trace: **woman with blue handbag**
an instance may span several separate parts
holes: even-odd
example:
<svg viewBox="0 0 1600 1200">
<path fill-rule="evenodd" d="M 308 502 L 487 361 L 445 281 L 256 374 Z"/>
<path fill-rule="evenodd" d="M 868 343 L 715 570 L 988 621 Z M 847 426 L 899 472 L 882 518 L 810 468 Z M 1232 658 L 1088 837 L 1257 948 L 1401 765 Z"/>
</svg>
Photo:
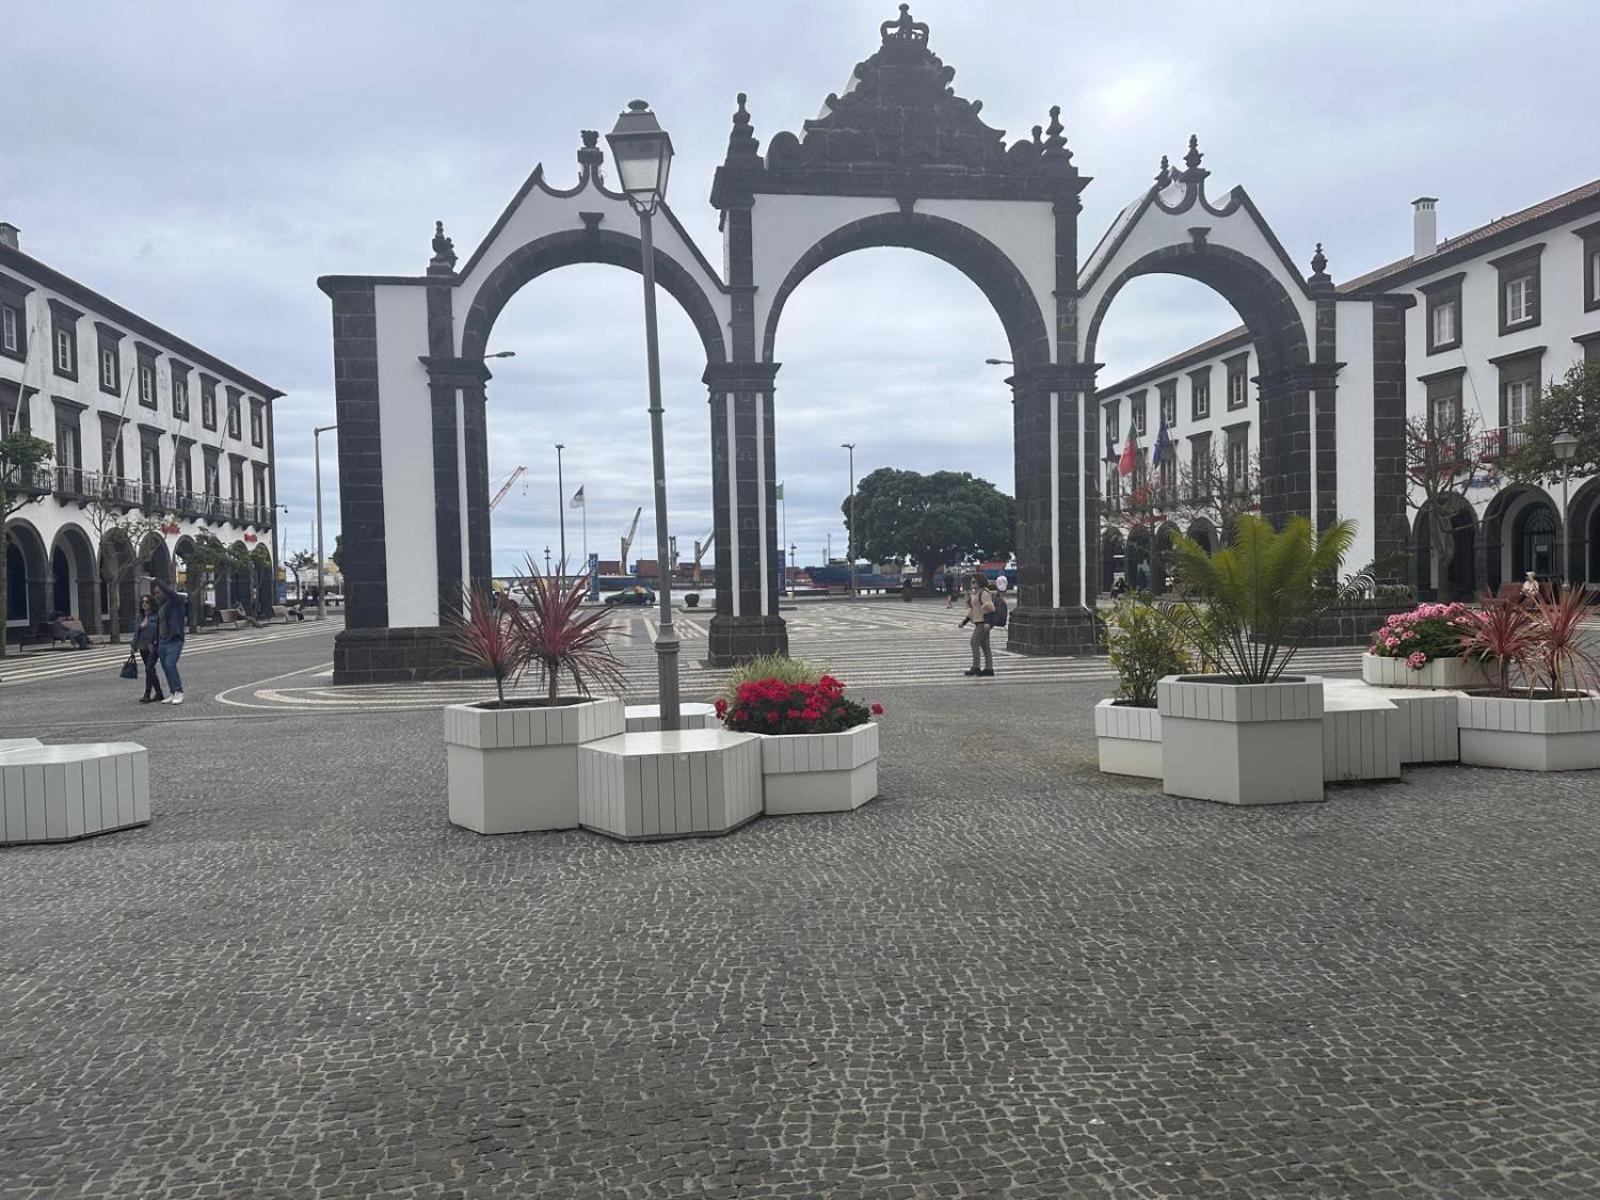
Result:
<svg viewBox="0 0 1600 1200">
<path fill-rule="evenodd" d="M 143 660 L 145 676 L 145 691 L 140 703 L 164 702 L 165 698 L 157 671 L 158 651 L 159 617 L 149 595 L 141 596 L 139 614 L 133 637 L 132 649 Z M 131 658 L 125 667 L 133 665 Z"/>
</svg>

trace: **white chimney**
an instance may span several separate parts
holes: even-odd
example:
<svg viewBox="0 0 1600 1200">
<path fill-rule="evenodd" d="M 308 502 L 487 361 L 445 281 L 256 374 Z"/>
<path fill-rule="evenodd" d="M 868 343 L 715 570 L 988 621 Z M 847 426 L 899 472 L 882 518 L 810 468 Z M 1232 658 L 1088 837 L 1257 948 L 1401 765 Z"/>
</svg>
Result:
<svg viewBox="0 0 1600 1200">
<path fill-rule="evenodd" d="M 0 221 L 0 244 L 14 250 L 19 250 L 19 228 L 8 222 Z"/>
<path fill-rule="evenodd" d="M 1432 255 L 1437 247 L 1437 225 L 1436 210 L 1437 198 L 1424 196 L 1416 199 L 1412 202 L 1414 211 L 1413 222 L 1414 245 L 1413 260 L 1420 260 Z"/>
</svg>

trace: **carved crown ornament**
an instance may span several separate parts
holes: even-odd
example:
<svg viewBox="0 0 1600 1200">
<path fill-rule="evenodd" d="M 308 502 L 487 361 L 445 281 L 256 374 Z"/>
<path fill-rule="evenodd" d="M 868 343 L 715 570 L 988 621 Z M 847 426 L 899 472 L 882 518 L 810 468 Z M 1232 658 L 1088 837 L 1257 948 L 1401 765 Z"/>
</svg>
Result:
<svg viewBox="0 0 1600 1200">
<path fill-rule="evenodd" d="M 913 19 L 908 3 L 899 5 L 899 17 L 881 23 L 879 50 L 855 67 L 847 90 L 827 96 L 820 117 L 805 121 L 799 133 L 782 131 L 769 138 L 764 159 L 760 156 L 744 93 L 739 94 L 724 167 L 739 175 L 764 175 L 769 183 L 797 182 L 801 177 L 838 176 L 871 172 L 880 182 L 884 175 L 963 174 L 973 190 L 1005 194 L 1007 179 L 1014 193 L 1017 182 L 1034 178 L 1059 180 L 1053 191 L 1076 191 L 1089 181 L 1079 177 L 1068 148 L 1058 106 L 1050 108 L 1048 122 L 1034 127 L 1030 136 L 1007 145 L 1004 132 L 982 121 L 982 102 L 959 97 L 953 86 L 955 71 L 930 50 L 928 24 Z"/>
</svg>

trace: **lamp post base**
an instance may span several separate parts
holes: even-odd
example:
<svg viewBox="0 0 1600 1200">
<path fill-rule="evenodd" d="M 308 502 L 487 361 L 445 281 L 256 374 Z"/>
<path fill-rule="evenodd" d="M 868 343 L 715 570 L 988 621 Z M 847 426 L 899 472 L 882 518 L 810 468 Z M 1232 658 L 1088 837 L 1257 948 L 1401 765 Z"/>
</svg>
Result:
<svg viewBox="0 0 1600 1200">
<path fill-rule="evenodd" d="M 789 654 L 786 624 L 783 618 L 775 616 L 737 617 L 718 614 L 712 617 L 709 629 L 709 664 L 716 667 L 727 667 L 762 656 Z"/>
</svg>

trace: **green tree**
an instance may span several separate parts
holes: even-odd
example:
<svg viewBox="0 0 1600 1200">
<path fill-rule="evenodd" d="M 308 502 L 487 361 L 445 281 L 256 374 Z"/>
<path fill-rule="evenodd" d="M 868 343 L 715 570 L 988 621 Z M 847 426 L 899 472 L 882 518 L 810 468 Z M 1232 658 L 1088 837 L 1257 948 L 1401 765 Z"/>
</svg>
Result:
<svg viewBox="0 0 1600 1200">
<path fill-rule="evenodd" d="M 277 590 L 275 585 L 274 566 L 270 549 L 266 543 L 258 542 L 248 551 L 251 562 L 250 576 L 252 584 L 251 598 L 252 602 L 252 609 L 258 608 L 257 600 L 261 581 L 266 579 L 269 598 L 268 607 L 277 603 Z"/>
<path fill-rule="evenodd" d="M 929 475 L 883 467 L 859 480 L 854 502 L 859 528 L 851 537 L 856 553 L 873 561 L 909 557 L 915 560 L 929 587 L 940 568 L 964 561 L 967 557 L 1008 558 L 1014 548 L 1016 527 L 1015 501 L 990 483 L 967 472 L 940 471 Z M 848 528 L 851 504 L 848 497 L 841 506 Z"/>
<path fill-rule="evenodd" d="M 287 556 L 284 561 L 285 567 L 294 574 L 296 586 L 296 600 L 303 599 L 304 578 L 305 572 L 315 567 L 316 561 L 315 554 L 309 549 L 302 549 Z"/>
<path fill-rule="evenodd" d="M 49 441 L 34 437 L 24 429 L 0 439 L 0 658 L 5 656 L 4 614 L 9 595 L 7 540 L 10 520 L 15 511 L 40 497 L 33 489 L 41 469 L 53 458 L 54 448 Z"/>
<path fill-rule="evenodd" d="M 1442 596 L 1455 555 L 1456 543 L 1454 522 L 1458 511 L 1468 504 L 1467 496 L 1478 480 L 1482 462 L 1495 458 L 1495 442 L 1481 433 L 1476 415 L 1468 410 L 1441 429 L 1426 417 L 1408 418 L 1405 431 L 1406 467 L 1410 485 L 1407 491 L 1407 506 L 1417 511 L 1419 521 L 1425 520 L 1430 542 L 1433 577 Z"/>
<path fill-rule="evenodd" d="M 209 530 L 203 530 L 195 536 L 193 548 L 185 561 L 188 574 L 191 629 L 197 629 L 207 586 L 214 585 L 230 561 L 230 549 Z"/>
<path fill-rule="evenodd" d="M 329 557 L 341 574 L 343 573 L 342 560 L 342 534 L 336 534 L 335 542 L 335 546 Z"/>
<path fill-rule="evenodd" d="M 1507 461 L 1508 473 L 1518 482 L 1553 485 L 1562 482 L 1563 465 L 1555 456 L 1551 443 L 1558 433 L 1570 433 L 1578 439 L 1577 451 L 1567 467 L 1574 478 L 1600 472 L 1600 363 L 1580 362 L 1571 367 L 1561 381 L 1552 381 L 1538 396 L 1522 429 L 1521 443 L 1510 453 Z"/>
</svg>

